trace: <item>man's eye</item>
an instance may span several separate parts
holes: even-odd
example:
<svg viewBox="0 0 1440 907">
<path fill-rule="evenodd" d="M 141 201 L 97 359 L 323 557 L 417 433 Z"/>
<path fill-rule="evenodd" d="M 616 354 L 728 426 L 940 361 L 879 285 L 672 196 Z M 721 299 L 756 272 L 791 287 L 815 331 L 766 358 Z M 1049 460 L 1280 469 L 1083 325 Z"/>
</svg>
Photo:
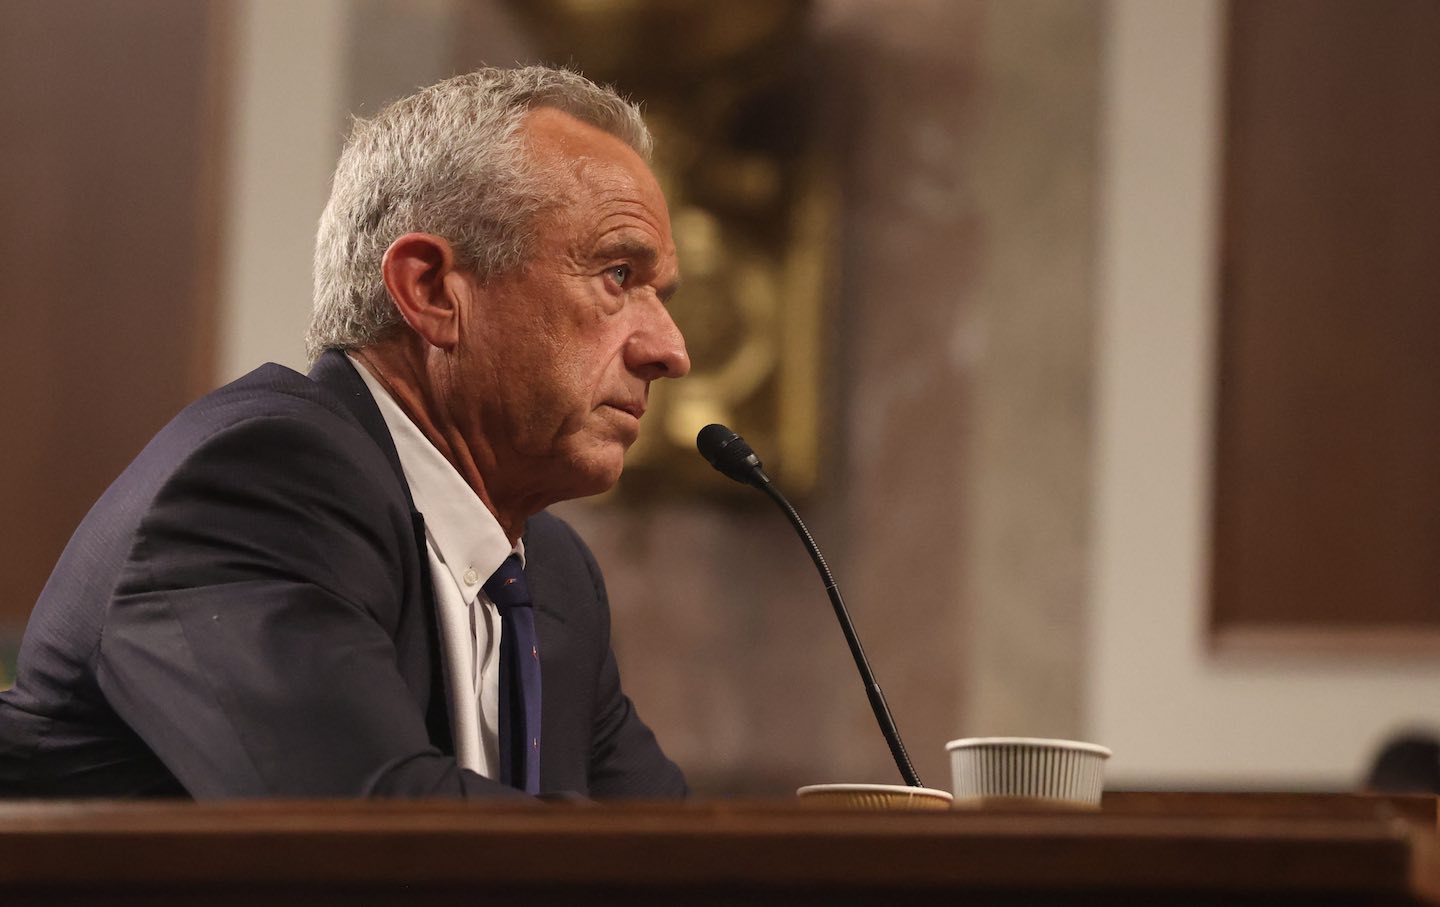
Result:
<svg viewBox="0 0 1440 907">
<path fill-rule="evenodd" d="M 623 287 L 632 273 L 631 268 L 627 265 L 612 266 L 606 273 L 612 278 L 616 284 Z"/>
</svg>

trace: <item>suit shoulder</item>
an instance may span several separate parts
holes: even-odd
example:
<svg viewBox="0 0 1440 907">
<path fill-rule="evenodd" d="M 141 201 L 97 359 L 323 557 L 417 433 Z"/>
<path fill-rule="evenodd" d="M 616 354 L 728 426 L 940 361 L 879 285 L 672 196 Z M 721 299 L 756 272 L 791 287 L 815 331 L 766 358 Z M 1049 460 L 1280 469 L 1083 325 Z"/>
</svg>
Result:
<svg viewBox="0 0 1440 907">
<path fill-rule="evenodd" d="M 307 506 L 307 502 L 348 502 L 350 510 L 363 510 L 375 515 L 388 508 L 408 513 L 406 489 L 379 445 L 333 393 L 295 372 L 271 363 L 195 401 L 167 424 L 120 474 L 82 522 L 71 542 L 92 552 L 99 541 L 114 554 L 127 549 L 141 525 L 153 526 L 163 512 L 191 514 L 199 505 L 238 505 L 262 497 L 308 516 L 334 515 L 335 504 Z"/>
<path fill-rule="evenodd" d="M 348 423 L 359 429 L 360 425 L 342 402 L 329 390 L 306 376 L 275 363 L 267 363 L 244 376 L 204 396 L 190 405 L 175 418 L 174 423 L 197 421 L 206 424 L 225 424 L 257 416 L 299 417 L 323 422 Z"/>
<path fill-rule="evenodd" d="M 382 445 L 332 390 L 286 368 L 271 363 L 197 401 L 156 436 L 147 451 L 170 491 L 188 495 L 196 482 L 222 488 L 244 478 L 248 488 L 226 493 L 256 495 L 268 487 L 299 502 L 331 496 L 363 508 L 405 505 L 408 514 L 408 495 L 398 470 Z"/>
<path fill-rule="evenodd" d="M 332 390 L 284 366 L 269 363 L 195 401 L 179 413 L 153 438 L 135 461 L 174 466 L 219 438 L 239 434 L 255 438 L 275 434 L 288 443 L 299 437 L 311 439 L 309 445 L 338 447 L 367 460 L 372 452 L 379 457 L 377 463 L 387 462 L 382 449 L 345 403 Z"/>
<path fill-rule="evenodd" d="M 206 397 L 161 432 L 118 484 L 124 496 L 144 506 L 109 508 L 130 527 L 121 583 L 146 587 L 195 587 L 220 579 L 237 584 L 263 575 L 302 578 L 354 603 L 381 602 L 368 609 L 379 614 L 400 599 L 395 589 L 416 547 L 407 488 L 378 443 L 330 392 L 301 376 L 276 368 L 260 370 Z"/>
<path fill-rule="evenodd" d="M 577 533 L 567 522 L 547 512 L 531 517 L 527 524 L 525 535 L 526 571 L 537 608 L 549 612 L 563 620 L 599 621 L 608 627 L 608 597 L 602 574 L 593 555 Z"/>
<path fill-rule="evenodd" d="M 575 529 L 563 519 L 545 510 L 527 520 L 524 538 L 527 552 L 544 552 L 547 556 L 564 557 L 578 557 L 584 560 L 588 569 L 595 573 L 593 554 Z"/>
</svg>

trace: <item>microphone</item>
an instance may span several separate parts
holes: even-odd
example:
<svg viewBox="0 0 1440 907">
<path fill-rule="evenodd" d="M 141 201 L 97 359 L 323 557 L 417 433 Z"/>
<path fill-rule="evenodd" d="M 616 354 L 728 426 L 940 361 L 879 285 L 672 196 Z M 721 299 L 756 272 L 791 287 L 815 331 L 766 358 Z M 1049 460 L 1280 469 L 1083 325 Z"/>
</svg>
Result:
<svg viewBox="0 0 1440 907">
<path fill-rule="evenodd" d="M 709 424 L 699 431 L 696 442 L 698 451 L 715 469 L 735 481 L 760 487 L 770 484 L 770 479 L 763 471 L 761 462 L 746 441 L 728 427 L 718 424 Z"/>
<path fill-rule="evenodd" d="M 801 538 L 824 582 L 830 601 L 862 680 L 873 712 L 899 771 L 906 784 L 913 787 L 923 787 L 909 759 L 879 685 L 873 674 L 836 583 L 812 536 L 795 509 L 773 484 L 753 450 L 737 433 L 720 424 L 709 424 L 699 432 L 696 442 L 698 451 L 715 469 L 734 481 L 753 486 L 766 493 L 783 511 Z"/>
</svg>

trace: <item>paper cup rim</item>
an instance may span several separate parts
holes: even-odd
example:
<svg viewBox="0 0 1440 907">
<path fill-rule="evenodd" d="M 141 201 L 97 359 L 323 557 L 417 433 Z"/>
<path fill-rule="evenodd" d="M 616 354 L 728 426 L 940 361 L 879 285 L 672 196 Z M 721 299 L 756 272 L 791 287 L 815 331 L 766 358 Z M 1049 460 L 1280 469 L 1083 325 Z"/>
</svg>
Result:
<svg viewBox="0 0 1440 907">
<path fill-rule="evenodd" d="M 1112 755 L 1112 751 L 1107 747 L 1097 744 L 1080 741 L 1046 738 L 1008 737 L 979 737 L 953 740 L 946 743 L 945 748 L 948 753 L 956 750 L 992 746 L 1020 746 L 1024 747 L 1062 749 L 1092 753 L 1108 760 Z"/>
<path fill-rule="evenodd" d="M 796 796 L 804 796 L 808 794 L 831 793 L 880 793 L 922 795 L 939 798 L 953 803 L 954 796 L 951 792 L 925 787 L 871 783 L 828 783 L 802 786 L 796 790 Z"/>
</svg>

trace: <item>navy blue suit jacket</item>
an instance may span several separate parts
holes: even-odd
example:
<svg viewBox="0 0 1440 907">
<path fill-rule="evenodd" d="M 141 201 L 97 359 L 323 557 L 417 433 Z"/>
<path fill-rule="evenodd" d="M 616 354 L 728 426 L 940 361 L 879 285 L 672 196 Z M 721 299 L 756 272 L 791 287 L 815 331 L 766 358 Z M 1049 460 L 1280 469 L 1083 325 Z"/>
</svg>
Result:
<svg viewBox="0 0 1440 907">
<path fill-rule="evenodd" d="M 171 794 L 202 798 L 244 796 L 514 796 L 516 792 L 459 767 L 454 760 L 422 516 L 415 512 L 392 441 L 370 393 L 345 356 L 333 351 L 322 356 L 308 377 L 270 364 L 194 403 L 161 431 L 93 507 L 69 543 L 33 611 L 20 651 L 16 685 L 0 697 L 0 796 L 111 796 Z M 622 691 L 609 639 L 609 611 L 601 574 L 583 543 L 562 520 L 543 514 L 529 520 L 524 541 L 542 656 L 543 712 L 542 791 L 571 791 L 595 797 L 684 795 L 686 785 Z"/>
</svg>

